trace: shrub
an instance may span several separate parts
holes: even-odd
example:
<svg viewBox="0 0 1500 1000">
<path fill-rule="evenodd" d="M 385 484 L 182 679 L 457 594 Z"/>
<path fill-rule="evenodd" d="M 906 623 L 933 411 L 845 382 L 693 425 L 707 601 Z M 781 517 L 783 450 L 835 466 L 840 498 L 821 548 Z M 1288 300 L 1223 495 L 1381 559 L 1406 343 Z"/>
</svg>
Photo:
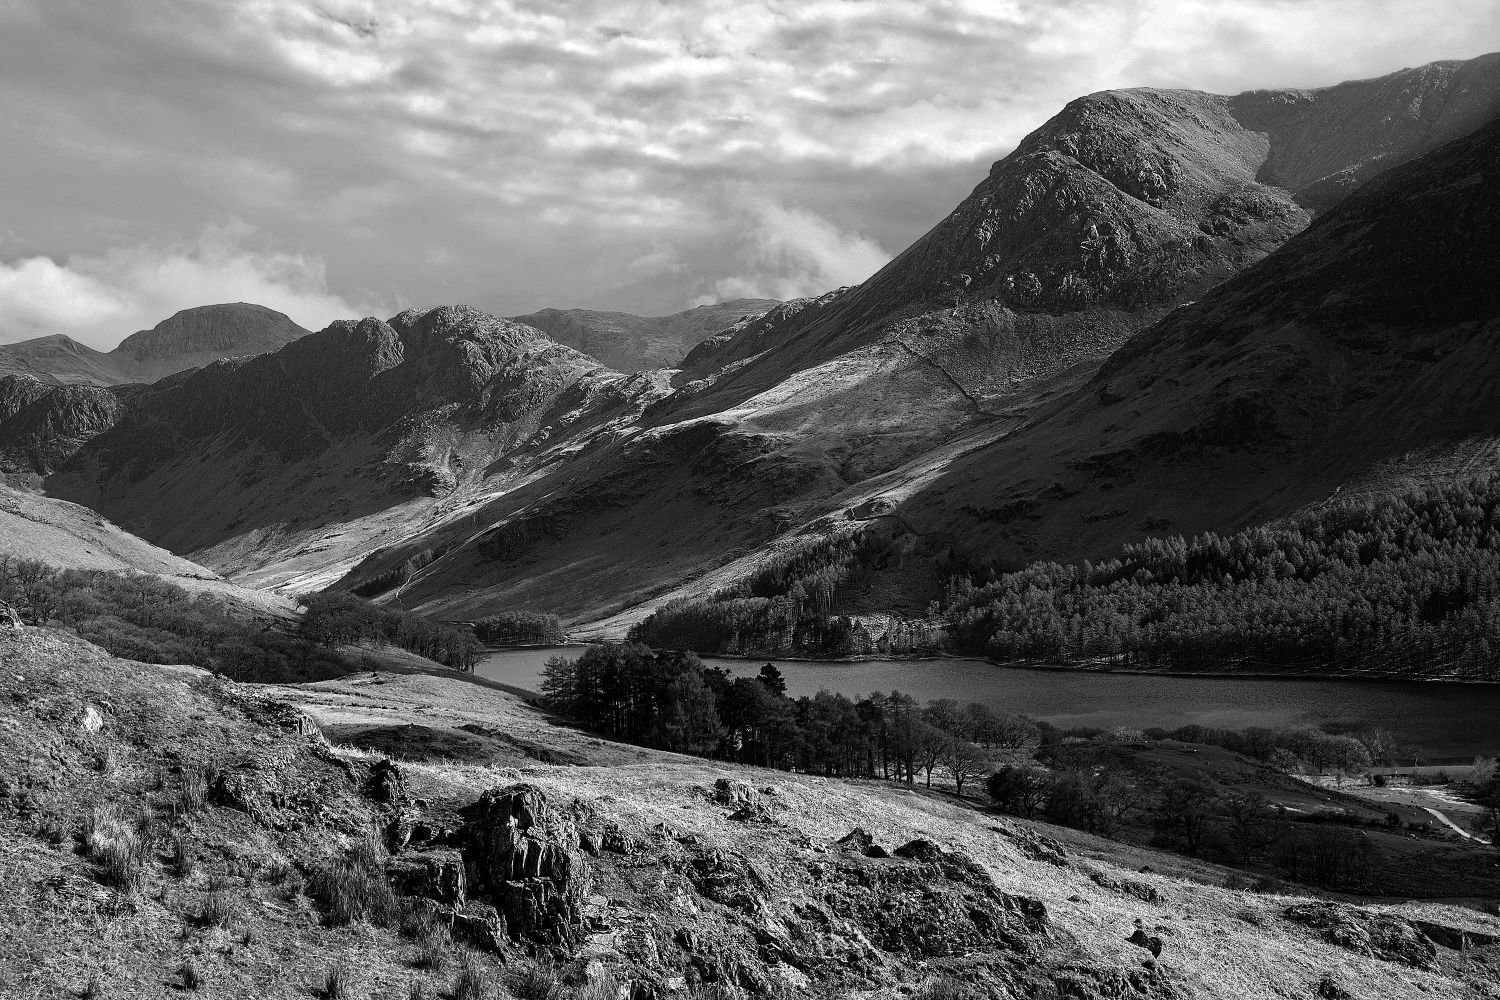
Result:
<svg viewBox="0 0 1500 1000">
<path fill-rule="evenodd" d="M 84 840 L 88 855 L 99 867 L 99 879 L 104 884 L 129 892 L 138 891 L 143 880 L 147 850 L 139 833 L 115 805 L 94 807 L 85 825 Z"/>
</svg>

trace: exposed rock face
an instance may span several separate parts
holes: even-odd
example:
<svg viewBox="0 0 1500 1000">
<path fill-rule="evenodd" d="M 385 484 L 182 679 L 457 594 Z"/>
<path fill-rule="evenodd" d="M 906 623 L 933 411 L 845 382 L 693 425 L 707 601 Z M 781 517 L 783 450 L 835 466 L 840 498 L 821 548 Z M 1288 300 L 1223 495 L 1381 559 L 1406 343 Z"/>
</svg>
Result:
<svg viewBox="0 0 1500 1000">
<path fill-rule="evenodd" d="M 1100 498 L 1089 482 L 1067 495 L 1047 495 L 1051 485 L 1094 476 L 1060 461 L 1035 475 L 1011 458 L 1018 442 L 1034 440 L 1037 463 L 1084 439 L 1076 424 L 1052 415 L 1113 351 L 1176 307 L 1256 263 L 1382 169 L 1421 154 L 1497 109 L 1500 59 L 1489 57 L 1462 64 L 1441 64 L 1321 91 L 1230 97 L 1182 91 L 1129 90 L 1081 97 L 1025 139 L 946 219 L 867 282 L 814 300 L 786 303 L 691 352 L 671 394 L 646 409 L 646 432 L 569 465 L 565 488 L 516 493 L 485 510 L 495 546 L 443 568 L 481 566 L 482 596 L 432 575 L 403 594 L 429 607 L 467 616 L 504 600 L 543 603 L 567 615 L 603 617 L 614 609 L 593 594 L 657 594 L 650 586 L 680 582 L 728 550 L 751 551 L 825 516 L 837 523 L 879 491 L 898 505 L 880 516 L 927 538 L 1009 561 L 1023 545 L 1090 544 L 1137 536 L 1171 517 L 1145 496 Z M 1144 370 L 1097 387 L 1116 411 L 1091 418 L 1092 441 L 1135 434 L 1142 422 L 1127 411 L 1155 376 Z M 1216 447 L 1264 426 L 1255 394 L 1211 404 L 1206 439 Z M 639 555 L 629 575 L 591 559 L 585 540 L 610 535 Z M 402 548 L 409 555 L 431 547 L 484 544 L 445 528 Z M 1189 386 L 1217 385 L 1216 370 L 1203 367 L 1177 377 Z M 1337 371 L 1298 392 L 1341 393 Z M 1035 533 L 1033 519 L 1064 505 L 1055 529 Z M 1092 448 L 1077 461 L 1114 462 L 1113 448 Z M 925 483 L 920 502 L 902 496 L 905 481 Z M 1289 366 L 1270 356 L 1273 378 L 1290 377 Z M 1201 482 L 1173 484 L 1196 501 Z M 1335 138 L 1317 122 L 1345 118 Z M 1046 440 L 1029 432 L 1045 420 Z"/>
<path fill-rule="evenodd" d="M 66 385 L 44 382 L 30 375 L 9 375 L 0 378 L 0 473 L 41 476 L 51 473 L 88 441 L 113 426 L 125 408 L 116 392 L 88 385 Z"/>
<path fill-rule="evenodd" d="M 355 560 L 409 534 L 410 523 L 433 524 L 460 507 L 457 496 L 485 479 L 493 489 L 511 479 L 526 480 L 556 439 L 568 451 L 633 415 L 661 391 L 654 381 L 605 373 L 595 361 L 548 340 L 536 331 L 468 309 L 448 307 L 381 320 L 341 322 L 268 355 L 216 364 L 145 387 L 100 391 L 114 408 L 86 434 L 58 440 L 56 451 L 72 455 L 67 471 L 54 474 L 59 458 L 38 467 L 48 491 L 92 506 L 147 538 L 180 552 L 199 552 L 201 559 L 255 584 L 278 583 L 313 564 Z M 378 563 L 359 582 L 403 569 Z"/>
<path fill-rule="evenodd" d="M 1379 959 L 1429 969 L 1436 966 L 1436 949 L 1432 942 L 1407 920 L 1335 903 L 1315 902 L 1291 906 L 1285 912 L 1286 919 L 1321 930 L 1329 941 L 1341 947 Z"/>
<path fill-rule="evenodd" d="M 1493 167 L 1500 153 L 1500 123 L 1493 123 L 1369 183 L 1272 256 L 1145 331 L 1112 356 L 1085 386 L 1000 443 L 972 452 L 901 509 L 911 522 L 961 538 L 968 551 L 1004 561 L 1094 558 L 1145 532 L 1230 531 L 1284 515 L 1405 454 L 1438 453 L 1500 435 L 1500 355 L 1495 350 L 1500 301 L 1500 180 Z"/>
<path fill-rule="evenodd" d="M 1371 398 L 1358 417 L 1417 429 L 1408 440 L 1487 429 L 1494 402 L 1476 375 L 1456 401 L 1439 389 L 1446 370 L 1489 365 L 1470 336 L 1459 359 L 1428 335 L 1374 367 L 1351 336 L 1302 349 L 1299 317 L 1357 313 L 1373 335 L 1431 303 L 1439 316 L 1484 298 L 1483 245 L 1463 243 L 1465 289 L 1394 301 L 1435 277 L 1429 263 L 1447 257 L 1409 208 L 1413 253 L 1395 239 L 1363 240 L 1383 312 L 1348 303 L 1363 291 L 1322 280 L 1320 262 L 1297 257 L 1250 301 L 1216 285 L 1221 314 L 1181 303 L 1255 264 L 1319 214 L 1331 221 L 1375 172 L 1419 155 L 1496 111 L 1500 59 L 1489 57 L 1329 88 L 1224 97 L 1187 91 L 1121 90 L 1077 99 L 998 162 L 957 209 L 867 282 L 811 300 L 783 304 L 694 349 L 680 375 L 617 376 L 526 327 L 458 307 L 338 324 L 266 356 L 217 364 L 117 396 L 122 414 L 106 414 L 32 465 L 53 493 L 91 505 L 151 540 L 256 586 L 341 586 L 377 597 L 399 586 L 405 606 L 465 618 L 516 603 L 594 621 L 720 569 L 727 552 L 753 553 L 795 531 L 843 528 L 860 511 L 983 558 L 1087 555 L 1148 530 L 1220 528 L 1228 518 L 1263 519 L 1327 494 L 1346 472 L 1381 457 L 1332 432 L 1326 450 L 1290 477 L 1283 462 L 1265 490 L 1241 490 L 1243 466 L 1322 444 L 1325 416 Z M 1259 345 L 1206 330 L 1238 328 L 1287 295 Z M 1476 198 L 1463 241 L 1486 239 L 1487 201 L 1456 185 L 1438 198 Z M 1191 517 L 1152 508 L 1165 490 L 1192 497 Z M 1187 458 L 1175 479 L 1151 466 L 1163 456 Z M 1355 253 L 1353 228 L 1319 224 L 1306 236 L 1342 232 Z M 1408 375 L 1430 379 L 1422 391 L 1399 388 Z"/>
<path fill-rule="evenodd" d="M 583 903 L 591 886 L 589 866 L 578 847 L 578 832 L 572 820 L 536 787 L 524 784 L 490 790 L 464 811 L 465 827 L 459 832 L 470 895 L 487 898 L 501 916 L 511 937 L 550 946 L 568 947 L 576 942 L 581 931 Z"/>
<path fill-rule="evenodd" d="M 134 333 L 108 354 L 97 351 L 59 334 L 0 347 L 0 374 L 28 374 L 48 384 L 84 384 L 103 386 L 150 382 L 225 358 L 255 355 L 275 350 L 309 333 L 283 314 L 248 302 L 190 308 L 179 312 L 150 330 Z"/>
</svg>

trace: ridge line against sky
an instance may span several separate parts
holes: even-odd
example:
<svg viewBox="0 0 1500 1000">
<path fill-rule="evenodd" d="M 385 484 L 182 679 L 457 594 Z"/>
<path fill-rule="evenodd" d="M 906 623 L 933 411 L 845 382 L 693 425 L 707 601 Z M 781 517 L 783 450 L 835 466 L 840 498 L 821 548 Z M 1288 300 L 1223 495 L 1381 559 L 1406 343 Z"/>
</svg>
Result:
<svg viewBox="0 0 1500 1000">
<path fill-rule="evenodd" d="M 554 305 L 664 314 L 725 297 L 795 297 L 862 280 L 941 218 L 1016 141 L 1078 95 L 1119 86 L 1167 86 L 1231 93 L 1262 87 L 1315 87 L 1500 48 L 1500 5 L 1490 0 L 1120 0 L 1113 2 L 818 0 L 743 2 L 372 0 L 120 0 L 105 7 L 82 0 L 0 0 L 0 108 L 8 125 L 7 155 L 0 159 L 0 343 L 61 332 L 103 349 L 189 305 L 256 300 L 313 329 L 339 318 L 459 301 L 510 316 Z"/>
</svg>

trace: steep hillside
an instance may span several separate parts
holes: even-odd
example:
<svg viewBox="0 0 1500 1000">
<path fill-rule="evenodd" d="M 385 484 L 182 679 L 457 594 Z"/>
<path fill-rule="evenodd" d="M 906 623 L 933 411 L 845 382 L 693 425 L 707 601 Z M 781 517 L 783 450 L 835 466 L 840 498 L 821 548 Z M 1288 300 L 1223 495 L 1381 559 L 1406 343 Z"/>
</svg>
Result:
<svg viewBox="0 0 1500 1000">
<path fill-rule="evenodd" d="M 528 315 L 513 317 L 514 321 L 534 327 L 560 343 L 573 347 L 597 359 L 611 369 L 626 372 L 680 367 L 687 354 L 703 341 L 760 315 L 778 304 L 775 300 L 736 299 L 664 316 L 645 317 L 619 312 L 604 312 L 581 309 L 546 309 Z"/>
<path fill-rule="evenodd" d="M 660 391 L 649 377 L 609 374 L 591 359 L 551 342 L 535 330 L 464 308 L 449 307 L 378 320 L 343 321 L 261 357 L 219 363 L 126 392 L 116 421 L 74 451 L 67 468 L 46 479 L 48 491 L 96 508 L 142 536 L 258 586 L 325 581 L 390 537 L 403 539 L 422 526 L 458 520 L 488 496 L 545 474 L 563 455 L 586 446 L 592 434 L 608 440 L 611 422 L 630 419 Z"/>
<path fill-rule="evenodd" d="M 610 744 L 560 728 L 511 696 L 458 681 L 375 673 L 293 688 L 232 684 L 191 669 L 119 661 L 62 632 L 1 633 L 0 852 L 11 890 L 0 899 L 0 991 L 19 996 L 108 995 L 154 997 L 458 996 L 863 998 L 931 997 L 1180 1000 L 1215 997 L 1471 997 L 1493 992 L 1492 946 L 1460 951 L 1431 943 L 1493 940 L 1495 919 L 1453 905 L 1321 906 L 1303 897 L 1225 889 L 1223 869 L 1092 839 L 1064 848 L 1045 826 L 986 814 L 967 803 L 879 782 L 852 782 L 753 769 Z M 399 739 L 400 765 L 364 748 Z M 761 821 L 735 810 L 745 800 L 757 804 Z M 1326 931 L 1307 912 L 1336 917 Z"/>
<path fill-rule="evenodd" d="M 901 509 L 912 522 L 939 531 L 973 554 L 1000 559 L 1093 557 L 1124 539 L 1151 531 L 1194 532 L 1262 522 L 1325 498 L 1349 483 L 1362 490 L 1415 474 L 1453 454 L 1491 467 L 1500 423 L 1500 127 L 1500 120 L 1371 182 L 1269 258 L 1130 341 L 1083 387 L 1003 442 L 976 450 Z"/>
<path fill-rule="evenodd" d="M 680 372 L 619 376 L 528 328 L 459 309 L 337 324 L 264 357 L 214 365 L 116 395 L 118 415 L 65 406 L 69 433 L 32 433 L 50 404 L 34 383 L 14 390 L 17 430 L 0 438 L 21 473 L 26 455 L 50 492 L 97 508 L 139 534 L 245 582 L 302 589 L 334 583 L 406 607 L 466 618 L 517 605 L 623 628 L 655 603 L 721 585 L 800 537 L 847 531 L 872 520 L 911 537 L 897 548 L 985 559 L 1075 553 L 1147 530 L 1242 521 L 1324 496 L 1392 442 L 1316 460 L 1307 479 L 1261 501 L 1180 462 L 1180 477 L 1108 482 L 1067 462 L 1115 463 L 1102 453 L 1176 445 L 1138 442 L 1168 413 L 1222 412 L 1214 433 L 1236 436 L 1240 409 L 1197 393 L 1197 374 L 1170 395 L 1163 375 L 1195 357 L 1195 346 L 1164 347 L 1135 367 L 1128 360 L 1209 306 L 1180 309 L 1091 378 L 1130 337 L 1275 250 L 1341 194 L 1500 109 L 1500 55 L 1440 64 L 1317 91 L 1262 92 L 1231 98 L 1186 91 L 1129 90 L 1081 97 L 1026 138 L 951 215 L 864 284 L 777 306 L 692 350 Z M 1451 413 L 1440 392 L 1382 396 L 1394 439 L 1418 443 Z M 929 563 L 902 555 L 869 606 L 924 610 L 935 586 Z M 1305 372 L 1300 357 L 1255 361 L 1328 410 L 1338 393 L 1317 379 L 1363 378 L 1314 353 Z M 1276 280 L 1307 291 L 1301 270 L 1317 263 L 1287 256 Z M 1409 289 L 1398 266 L 1379 278 L 1388 297 Z M 1439 256 L 1448 252 L 1437 228 L 1411 243 Z M 1445 272 L 1429 258 L 1410 271 L 1439 282 Z M 1327 308 L 1304 294 L 1282 312 Z M 1466 412 L 1484 421 L 1481 389 Z"/>
<path fill-rule="evenodd" d="M 180 311 L 150 330 L 135 332 L 109 353 L 96 351 L 65 336 L 57 335 L 0 346 L 0 376 L 15 374 L 29 375 L 44 382 L 106 386 L 152 381 L 225 358 L 254 355 L 272 351 L 308 333 L 280 312 L 246 302 L 198 307 Z"/>
<path fill-rule="evenodd" d="M 56 465 L 71 456 L 86 442 L 113 425 L 123 411 L 120 397 L 115 391 L 88 384 L 70 384 L 43 380 L 33 376 L 12 374 L 0 377 L 0 475 L 7 481 L 30 484 L 53 471 Z"/>
<path fill-rule="evenodd" d="M 763 551 L 800 531 L 823 533 L 873 517 L 894 525 L 907 516 L 897 506 L 924 490 L 926 498 L 907 520 L 930 549 L 966 537 L 973 527 L 937 491 L 962 490 L 976 509 L 997 504 L 985 472 L 947 474 L 949 465 L 975 449 L 1007 469 L 1010 433 L 1078 390 L 1111 352 L 1171 309 L 1269 253 L 1304 226 L 1333 174 L 1351 191 L 1376 163 L 1395 164 L 1500 107 L 1500 56 L 1469 61 L 1434 65 L 1320 91 L 1223 97 L 1189 92 L 1125 91 L 1080 98 L 1022 142 L 953 214 L 863 285 L 789 303 L 695 348 L 674 380 L 674 393 L 647 408 L 643 433 L 572 467 L 567 478 L 494 500 L 482 517 L 496 528 L 468 543 L 448 529 L 378 555 L 345 582 L 355 587 L 434 543 L 453 553 L 402 591 L 401 600 L 467 615 L 508 603 L 533 604 L 585 622 L 622 613 L 609 627 L 615 633 L 641 617 L 631 604 L 699 593 L 753 567 Z M 924 571 L 888 596 L 920 611 L 932 594 Z M 1345 123 L 1333 136 L 1317 124 L 1329 114 Z M 1141 513 L 1127 528 L 1139 531 L 1157 513 Z M 684 460 L 661 461 L 681 448 Z"/>
<path fill-rule="evenodd" d="M 0 559 L 37 561 L 59 569 L 99 570 L 146 574 L 170 582 L 194 594 L 211 594 L 255 614 L 288 621 L 296 612 L 290 601 L 273 594 L 236 586 L 209 569 L 153 545 L 126 532 L 86 507 L 0 486 Z"/>
</svg>

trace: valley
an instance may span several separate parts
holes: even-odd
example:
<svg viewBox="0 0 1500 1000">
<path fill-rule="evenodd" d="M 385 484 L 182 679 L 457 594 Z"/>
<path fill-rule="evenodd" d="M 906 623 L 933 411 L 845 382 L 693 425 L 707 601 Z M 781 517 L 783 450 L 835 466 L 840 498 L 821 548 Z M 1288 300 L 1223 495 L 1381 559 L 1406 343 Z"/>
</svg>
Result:
<svg viewBox="0 0 1500 1000">
<path fill-rule="evenodd" d="M 1327 726 L 1345 729 L 1372 727 L 1387 731 L 1429 765 L 1467 765 L 1477 756 L 1500 756 L 1500 685 L 1235 677 L 1153 675 L 1019 668 L 978 660 L 946 657 L 925 659 L 814 662 L 773 658 L 794 698 L 827 691 L 853 698 L 870 692 L 903 691 L 923 703 L 941 699 L 983 703 L 995 711 L 1019 714 L 1064 728 L 1087 727 L 1105 731 L 1193 726 L 1234 729 Z M 533 692 L 540 691 L 545 662 L 553 656 L 577 656 L 584 646 L 490 651 L 475 668 L 475 675 Z M 725 669 L 733 676 L 754 676 L 766 660 L 702 656 L 705 666 Z"/>
<path fill-rule="evenodd" d="M 1017 141 L 927 232 L 893 257 L 856 229 L 731 192 L 745 232 L 712 234 L 761 271 L 811 251 L 803 276 L 846 276 L 838 258 L 889 260 L 856 283 L 817 289 L 755 273 L 710 284 L 725 300 L 657 315 L 556 307 L 507 318 L 467 304 L 397 306 L 306 330 L 279 311 L 244 302 L 188 308 L 102 352 L 60 333 L 0 346 L 0 996 L 460 1000 L 1095 1000 L 1500 998 L 1500 67 L 1500 52 L 1311 89 L 1114 89 L 1075 97 Z M 557 230 L 661 208 L 599 154 Z M 699 266 L 653 236 L 615 248 L 632 302 Z M 234 273 L 327 307 L 322 263 L 246 250 Z M 448 289 L 459 259 L 420 225 L 391 243 Z M 319 13 L 329 33 L 386 42 L 392 27 Z M 600 275 L 567 272 L 569 302 L 598 302 Z M 36 257 L 0 271 L 0 286 L 63 265 Z M 580 140 L 564 130 L 527 154 Z M 638 41 L 611 27 L 600 45 Z"/>
</svg>

